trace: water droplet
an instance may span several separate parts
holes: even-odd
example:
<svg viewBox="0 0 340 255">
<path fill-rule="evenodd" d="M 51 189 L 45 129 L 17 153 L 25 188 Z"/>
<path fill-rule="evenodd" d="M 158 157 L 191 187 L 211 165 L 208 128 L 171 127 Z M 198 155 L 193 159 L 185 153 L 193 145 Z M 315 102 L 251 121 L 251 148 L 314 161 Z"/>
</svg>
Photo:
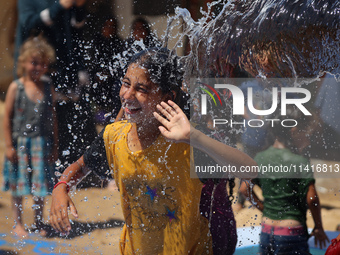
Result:
<svg viewBox="0 0 340 255">
<path fill-rule="evenodd" d="M 63 156 L 70 155 L 70 151 L 68 150 L 66 150 L 62 152 L 62 154 Z"/>
<path fill-rule="evenodd" d="M 26 124 L 26 128 L 29 129 L 31 129 L 31 125 L 30 124 Z"/>
<path fill-rule="evenodd" d="M 27 167 L 27 171 L 30 172 L 32 172 L 32 169 L 29 167 Z"/>
<path fill-rule="evenodd" d="M 104 118 L 106 118 L 112 115 L 112 113 L 106 113 L 104 116 Z"/>
<path fill-rule="evenodd" d="M 88 200 L 88 198 L 86 197 L 84 197 L 84 202 L 87 202 Z"/>
<path fill-rule="evenodd" d="M 32 207 L 33 211 L 34 210 L 40 209 L 40 206 L 36 204 L 33 204 Z"/>
<path fill-rule="evenodd" d="M 58 168 L 61 164 L 61 162 L 59 158 L 55 163 Z"/>
<path fill-rule="evenodd" d="M 54 174 L 56 177 L 59 177 L 63 174 L 61 172 L 55 171 Z"/>
</svg>

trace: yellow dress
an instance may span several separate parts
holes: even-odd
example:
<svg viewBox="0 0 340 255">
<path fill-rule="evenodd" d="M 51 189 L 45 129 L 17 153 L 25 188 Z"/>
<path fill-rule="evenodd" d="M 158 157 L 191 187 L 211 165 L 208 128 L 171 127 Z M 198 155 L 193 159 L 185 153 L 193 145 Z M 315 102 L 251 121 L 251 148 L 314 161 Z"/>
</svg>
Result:
<svg viewBox="0 0 340 255">
<path fill-rule="evenodd" d="M 107 126 L 103 135 L 108 163 L 121 194 L 121 201 L 125 222 L 120 242 L 121 254 L 144 254 L 149 255 L 159 254 L 178 255 L 189 254 L 212 254 L 211 243 L 207 220 L 199 212 L 199 208 L 202 185 L 199 179 L 190 178 L 190 146 L 183 143 L 169 143 L 161 134 L 151 146 L 144 150 L 135 152 L 130 151 L 127 144 L 127 135 L 132 125 L 124 120 Z"/>
</svg>

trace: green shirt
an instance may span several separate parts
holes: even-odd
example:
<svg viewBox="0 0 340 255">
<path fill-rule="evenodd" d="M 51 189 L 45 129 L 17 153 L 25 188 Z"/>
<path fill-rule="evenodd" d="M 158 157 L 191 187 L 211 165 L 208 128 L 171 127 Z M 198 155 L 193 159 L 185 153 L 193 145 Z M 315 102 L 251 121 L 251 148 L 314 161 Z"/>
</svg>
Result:
<svg viewBox="0 0 340 255">
<path fill-rule="evenodd" d="M 283 173 L 280 171 L 274 174 L 263 173 L 259 173 L 258 178 L 254 179 L 253 182 L 261 187 L 264 199 L 264 205 L 263 216 L 275 220 L 290 219 L 300 221 L 304 226 L 306 223 L 306 212 L 307 208 L 306 197 L 308 190 L 310 184 L 315 182 L 313 174 L 310 170 L 308 159 L 293 153 L 287 149 L 279 149 L 272 147 L 262 152 L 258 153 L 254 159 L 258 164 L 260 168 L 264 166 L 270 167 L 278 169 L 282 169 L 285 165 L 286 170 L 290 168 L 291 174 Z M 309 167 L 309 171 L 304 170 L 306 166 Z"/>
</svg>

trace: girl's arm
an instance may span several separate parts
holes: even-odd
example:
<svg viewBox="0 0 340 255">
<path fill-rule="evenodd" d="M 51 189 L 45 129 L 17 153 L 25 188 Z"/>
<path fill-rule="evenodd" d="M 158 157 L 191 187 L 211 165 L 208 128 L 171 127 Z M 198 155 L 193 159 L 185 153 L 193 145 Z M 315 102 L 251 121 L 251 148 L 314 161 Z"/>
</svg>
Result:
<svg viewBox="0 0 340 255">
<path fill-rule="evenodd" d="M 52 200 L 50 212 L 50 222 L 53 228 L 62 233 L 68 234 L 71 229 L 71 225 L 69 221 L 68 212 L 69 208 L 72 215 L 77 218 L 78 214 L 75 206 L 68 194 L 69 189 L 77 184 L 85 175 L 83 171 L 85 167 L 83 156 L 77 160 L 77 161 L 66 168 L 52 192 Z"/>
<path fill-rule="evenodd" d="M 254 185 L 251 180 L 249 181 L 242 181 L 239 189 L 240 193 L 241 193 L 245 196 L 247 200 L 251 202 L 253 206 L 254 206 L 261 211 L 263 211 L 264 208 L 263 201 L 260 200 L 254 191 L 252 187 Z"/>
<path fill-rule="evenodd" d="M 217 162 L 220 166 L 227 166 L 229 165 L 236 166 L 239 171 L 233 173 L 236 177 L 243 178 L 255 178 L 258 174 L 244 171 L 246 166 L 257 166 L 256 162 L 251 157 L 235 148 L 229 146 L 209 137 L 193 127 L 181 109 L 173 102 L 169 100 L 168 103 L 162 102 L 157 108 L 165 118 L 155 112 L 154 117 L 164 125 L 159 127 L 162 134 L 168 139 L 177 142 L 182 142 L 187 143 L 207 154 Z"/>
<path fill-rule="evenodd" d="M 14 147 L 13 142 L 12 131 L 13 133 L 13 128 L 12 124 L 14 112 L 15 100 L 16 95 L 17 91 L 17 84 L 16 82 L 12 82 L 9 87 L 7 91 L 5 102 L 4 122 L 4 129 L 5 143 L 6 149 L 5 153 L 6 157 L 10 162 L 15 163 L 17 162 L 17 153 Z"/>
<path fill-rule="evenodd" d="M 321 212 L 320 202 L 316 191 L 314 183 L 311 183 L 309 186 L 306 199 L 307 199 L 307 203 L 311 212 L 314 222 L 315 225 L 311 235 L 314 236 L 315 240 L 315 246 L 319 245 L 321 249 L 326 247 L 326 239 L 329 243 L 329 239 L 325 233 L 322 225 Z"/>
</svg>

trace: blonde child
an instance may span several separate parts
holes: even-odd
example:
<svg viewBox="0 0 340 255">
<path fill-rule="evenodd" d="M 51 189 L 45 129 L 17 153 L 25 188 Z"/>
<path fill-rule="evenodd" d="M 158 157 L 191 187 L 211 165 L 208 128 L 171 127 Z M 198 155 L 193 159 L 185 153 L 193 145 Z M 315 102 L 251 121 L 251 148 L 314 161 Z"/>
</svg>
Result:
<svg viewBox="0 0 340 255">
<path fill-rule="evenodd" d="M 54 109 L 54 90 L 49 82 L 42 81 L 42 77 L 48 70 L 49 65 L 55 60 L 55 52 L 52 46 L 47 43 L 40 35 L 39 37 L 30 38 L 22 45 L 18 61 L 18 74 L 20 78 L 12 82 L 9 87 L 6 95 L 4 121 L 5 142 L 6 148 L 5 154 L 4 177 L 4 190 L 10 190 L 12 194 L 12 204 L 13 216 L 15 224 L 13 230 L 14 235 L 23 238 L 27 237 L 28 233 L 25 229 L 21 217 L 23 208 L 22 201 L 23 197 L 32 194 L 34 197 L 34 220 L 35 228 L 39 230 L 42 235 L 46 234 L 42 220 L 44 202 L 44 198 L 48 193 L 51 186 L 52 178 L 53 161 L 57 158 L 57 126 Z"/>
</svg>

